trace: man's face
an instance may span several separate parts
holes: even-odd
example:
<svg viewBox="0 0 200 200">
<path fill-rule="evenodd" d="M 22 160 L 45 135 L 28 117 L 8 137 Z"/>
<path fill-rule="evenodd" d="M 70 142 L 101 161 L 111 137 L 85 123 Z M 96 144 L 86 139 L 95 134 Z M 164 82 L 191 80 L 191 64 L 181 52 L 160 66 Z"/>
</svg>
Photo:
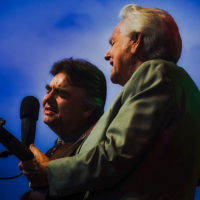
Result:
<svg viewBox="0 0 200 200">
<path fill-rule="evenodd" d="M 124 35 L 125 34 L 121 33 L 120 28 L 122 26 L 123 22 L 122 22 L 118 24 L 113 32 L 113 33 L 109 42 L 110 43 L 110 47 L 108 51 L 106 52 L 105 59 L 110 61 L 111 66 L 112 65 L 110 78 L 113 83 L 117 83 L 121 85 L 123 85 L 128 81 L 132 74 L 131 68 L 132 70 L 132 64 L 133 58 L 131 52 L 131 41 L 129 37 Z"/>
<path fill-rule="evenodd" d="M 43 112 L 44 116 L 43 121 L 57 134 L 61 136 L 66 134 L 70 134 L 71 132 L 75 131 L 83 126 L 89 114 L 85 107 L 83 102 L 85 98 L 85 90 L 82 88 L 76 87 L 69 84 L 67 79 L 67 75 L 63 73 L 59 73 L 54 76 L 50 84 L 46 86 L 47 93 L 43 99 Z"/>
</svg>

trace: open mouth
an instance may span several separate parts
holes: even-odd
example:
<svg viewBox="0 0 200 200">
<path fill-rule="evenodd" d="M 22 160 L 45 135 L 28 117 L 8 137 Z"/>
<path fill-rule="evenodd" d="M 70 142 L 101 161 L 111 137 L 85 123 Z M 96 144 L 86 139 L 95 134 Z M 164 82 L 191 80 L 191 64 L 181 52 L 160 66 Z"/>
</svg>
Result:
<svg viewBox="0 0 200 200">
<path fill-rule="evenodd" d="M 44 110 L 44 114 L 52 114 L 57 113 L 57 111 L 56 107 L 52 106 L 46 106 Z"/>
</svg>

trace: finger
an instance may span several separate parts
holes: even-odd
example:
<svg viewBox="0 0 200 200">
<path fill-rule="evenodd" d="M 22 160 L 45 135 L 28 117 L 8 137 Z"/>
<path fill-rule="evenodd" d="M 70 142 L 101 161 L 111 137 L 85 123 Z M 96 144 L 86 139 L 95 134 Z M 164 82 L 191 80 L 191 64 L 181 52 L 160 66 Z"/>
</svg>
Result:
<svg viewBox="0 0 200 200">
<path fill-rule="evenodd" d="M 39 150 L 39 149 L 34 146 L 34 144 L 31 144 L 29 147 L 32 152 L 36 158 L 38 156 L 41 154 L 43 153 Z"/>
<path fill-rule="evenodd" d="M 18 168 L 21 170 L 32 170 L 34 164 L 31 162 L 31 163 L 28 161 L 23 161 L 25 162 L 21 162 L 18 164 Z"/>
<path fill-rule="evenodd" d="M 20 169 L 23 170 L 30 171 L 34 171 L 38 170 L 38 164 L 34 158 L 33 160 L 21 162 L 19 165 Z"/>
<path fill-rule="evenodd" d="M 23 170 L 23 163 L 21 161 L 18 165 L 18 168 L 21 170 Z"/>
<path fill-rule="evenodd" d="M 32 152 L 37 148 L 33 145 L 35 144 L 30 144 L 29 147 Z"/>
<path fill-rule="evenodd" d="M 41 181 L 42 182 L 43 182 L 43 178 L 42 178 L 41 174 L 36 174 L 30 173 L 32 174 L 25 172 L 23 173 L 31 184 L 32 185 L 39 185 Z"/>
<path fill-rule="evenodd" d="M 38 176 L 38 175 L 41 176 L 41 173 L 38 171 L 29 171 L 23 170 L 23 174 L 28 178 Z"/>
<path fill-rule="evenodd" d="M 34 173 L 28 174 L 30 173 L 26 173 L 24 174 L 31 184 L 31 187 L 37 186 L 48 185 L 48 181 L 46 177 L 39 173 L 37 174 L 32 174 Z"/>
<path fill-rule="evenodd" d="M 37 148 L 33 145 L 30 145 L 30 148 L 34 155 L 36 162 L 38 162 L 41 166 L 43 162 L 48 162 L 49 160 L 50 159 Z"/>
</svg>

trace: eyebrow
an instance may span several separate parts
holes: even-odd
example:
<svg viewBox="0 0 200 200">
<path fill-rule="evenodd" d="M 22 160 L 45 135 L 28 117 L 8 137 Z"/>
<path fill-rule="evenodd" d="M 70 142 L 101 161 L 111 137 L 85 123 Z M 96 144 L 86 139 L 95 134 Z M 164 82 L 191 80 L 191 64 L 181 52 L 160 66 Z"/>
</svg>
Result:
<svg viewBox="0 0 200 200">
<path fill-rule="evenodd" d="M 67 88 L 57 87 L 53 87 L 48 84 L 46 84 L 45 88 L 48 90 L 53 90 L 51 89 L 63 91 L 65 92 L 68 92 Z"/>
<path fill-rule="evenodd" d="M 47 89 L 51 89 L 52 87 L 48 84 L 46 84 L 45 88 Z"/>
<path fill-rule="evenodd" d="M 112 36 L 109 40 L 109 44 L 112 45 L 115 41 L 116 39 Z"/>
</svg>

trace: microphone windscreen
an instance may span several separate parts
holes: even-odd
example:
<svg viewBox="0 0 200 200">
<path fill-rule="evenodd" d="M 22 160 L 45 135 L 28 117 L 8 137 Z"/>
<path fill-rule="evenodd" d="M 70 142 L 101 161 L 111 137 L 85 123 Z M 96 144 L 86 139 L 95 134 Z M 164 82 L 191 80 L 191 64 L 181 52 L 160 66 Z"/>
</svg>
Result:
<svg viewBox="0 0 200 200">
<path fill-rule="evenodd" d="M 20 119 L 29 118 L 33 119 L 35 121 L 39 120 L 38 119 L 39 110 L 40 104 L 37 98 L 33 96 L 28 96 L 24 97 L 21 103 L 20 110 Z"/>
</svg>

